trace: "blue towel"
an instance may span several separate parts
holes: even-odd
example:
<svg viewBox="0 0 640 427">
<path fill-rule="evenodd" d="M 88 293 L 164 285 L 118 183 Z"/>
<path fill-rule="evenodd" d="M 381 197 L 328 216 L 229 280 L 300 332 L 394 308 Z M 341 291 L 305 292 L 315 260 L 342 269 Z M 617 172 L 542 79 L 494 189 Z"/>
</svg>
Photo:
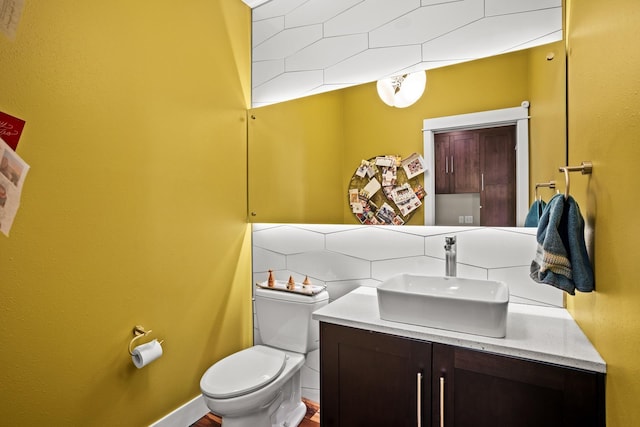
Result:
<svg viewBox="0 0 640 427">
<path fill-rule="evenodd" d="M 564 194 L 557 194 L 549 202 L 540 219 L 537 232 L 537 240 L 538 244 L 535 259 L 531 262 L 530 275 L 534 281 L 551 285 L 574 295 L 576 289 L 581 292 L 590 292 L 594 290 L 594 276 L 587 252 L 584 237 L 584 221 L 580 213 L 578 205 L 570 195 L 565 201 Z"/>
<path fill-rule="evenodd" d="M 538 227 L 539 221 L 546 206 L 545 202 L 541 200 L 536 200 L 532 205 L 526 217 L 524 225 L 526 227 Z"/>
</svg>

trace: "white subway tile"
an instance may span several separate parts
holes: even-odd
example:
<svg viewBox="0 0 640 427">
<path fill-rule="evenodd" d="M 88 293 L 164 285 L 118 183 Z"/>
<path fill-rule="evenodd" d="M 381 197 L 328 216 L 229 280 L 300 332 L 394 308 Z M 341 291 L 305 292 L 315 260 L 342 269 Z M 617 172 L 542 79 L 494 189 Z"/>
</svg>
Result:
<svg viewBox="0 0 640 427">
<path fill-rule="evenodd" d="M 370 278 L 370 262 L 360 259 L 337 253 L 325 251 L 311 251 L 287 256 L 287 265 L 289 269 L 298 273 L 316 277 L 324 281 L 328 281 L 358 279 Z"/>
<path fill-rule="evenodd" d="M 419 236 L 408 234 L 394 232 L 392 227 L 388 226 L 372 227 L 360 227 L 341 232 L 328 235 L 326 241 L 327 249 L 333 251 L 342 253 L 369 260 L 375 260 L 415 256 L 424 254 L 424 238 Z"/>
<path fill-rule="evenodd" d="M 259 231 L 253 232 L 253 246 L 273 251 L 282 254 L 291 254 L 324 249 L 325 241 L 324 234 L 289 226 L 279 226 L 281 227 L 270 228 Z"/>
</svg>

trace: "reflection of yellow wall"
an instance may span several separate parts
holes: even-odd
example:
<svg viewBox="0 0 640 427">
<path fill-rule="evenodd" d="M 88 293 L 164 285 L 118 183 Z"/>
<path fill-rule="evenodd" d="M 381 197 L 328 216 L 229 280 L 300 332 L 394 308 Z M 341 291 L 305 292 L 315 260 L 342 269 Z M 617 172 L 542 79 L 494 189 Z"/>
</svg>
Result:
<svg viewBox="0 0 640 427">
<path fill-rule="evenodd" d="M 199 378 L 212 362 L 251 343 L 250 238 L 246 222 L 246 115 L 250 78 L 250 10 L 238 0 L 194 1 L 184 8 L 173 2 L 85 2 L 59 0 L 48 2 L 26 2 L 15 42 L 0 34 L 1 79 L 0 84 L 0 109 L 27 121 L 17 152 L 31 165 L 20 208 L 10 237 L 0 236 L 0 425 L 110 426 L 142 426 L 153 422 L 199 394 Z M 165 339 L 165 356 L 142 370 L 135 369 L 126 349 L 136 323 L 155 330 L 152 336 Z"/>
<path fill-rule="evenodd" d="M 640 287 L 638 283 L 638 268 L 640 227 L 636 214 L 640 209 L 636 187 L 640 157 L 640 124 L 638 112 L 640 85 L 640 54 L 631 41 L 640 40 L 640 3 L 635 0 L 614 0 L 609 2 L 587 1 L 569 1 L 569 25 L 569 163 L 575 166 L 586 160 L 594 161 L 592 176 L 571 175 L 571 193 L 576 198 L 589 225 L 588 235 L 594 241 L 593 256 L 595 273 L 596 292 L 568 297 L 568 308 L 607 363 L 607 427 L 640 426 L 640 408 L 637 403 L 640 392 L 640 364 L 637 359 L 640 343 Z"/>
<path fill-rule="evenodd" d="M 250 221 L 259 222 L 342 223 L 342 206 L 348 198 L 341 188 L 340 171 L 342 167 L 343 120 L 342 96 L 340 90 L 251 110 L 249 125 L 249 198 Z"/>
</svg>

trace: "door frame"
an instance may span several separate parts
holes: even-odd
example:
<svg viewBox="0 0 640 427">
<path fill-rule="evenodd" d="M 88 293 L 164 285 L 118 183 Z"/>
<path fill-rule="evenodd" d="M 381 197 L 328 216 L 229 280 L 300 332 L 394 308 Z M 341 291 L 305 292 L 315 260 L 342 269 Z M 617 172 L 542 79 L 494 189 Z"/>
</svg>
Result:
<svg viewBox="0 0 640 427">
<path fill-rule="evenodd" d="M 427 193 L 423 201 L 424 205 L 424 225 L 435 225 L 435 179 L 434 134 L 457 130 L 480 129 L 509 125 L 516 125 L 516 226 L 523 226 L 528 211 L 529 185 L 529 101 L 524 101 L 520 107 L 516 107 L 428 119 L 423 119 L 423 132 L 424 154 L 426 166 L 424 174 L 424 187 Z"/>
</svg>

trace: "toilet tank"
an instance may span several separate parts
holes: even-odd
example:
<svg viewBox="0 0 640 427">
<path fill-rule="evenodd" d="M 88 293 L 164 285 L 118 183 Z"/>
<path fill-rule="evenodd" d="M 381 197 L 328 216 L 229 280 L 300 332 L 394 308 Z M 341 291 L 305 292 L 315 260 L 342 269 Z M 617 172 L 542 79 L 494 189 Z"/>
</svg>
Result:
<svg viewBox="0 0 640 427">
<path fill-rule="evenodd" d="M 305 354 L 319 347 L 319 326 L 318 321 L 312 319 L 312 312 L 329 303 L 329 297 L 327 291 L 322 291 L 315 295 L 306 295 L 283 291 L 259 288 L 255 288 L 255 299 L 257 322 L 261 340 L 263 344 L 284 350 Z"/>
</svg>

